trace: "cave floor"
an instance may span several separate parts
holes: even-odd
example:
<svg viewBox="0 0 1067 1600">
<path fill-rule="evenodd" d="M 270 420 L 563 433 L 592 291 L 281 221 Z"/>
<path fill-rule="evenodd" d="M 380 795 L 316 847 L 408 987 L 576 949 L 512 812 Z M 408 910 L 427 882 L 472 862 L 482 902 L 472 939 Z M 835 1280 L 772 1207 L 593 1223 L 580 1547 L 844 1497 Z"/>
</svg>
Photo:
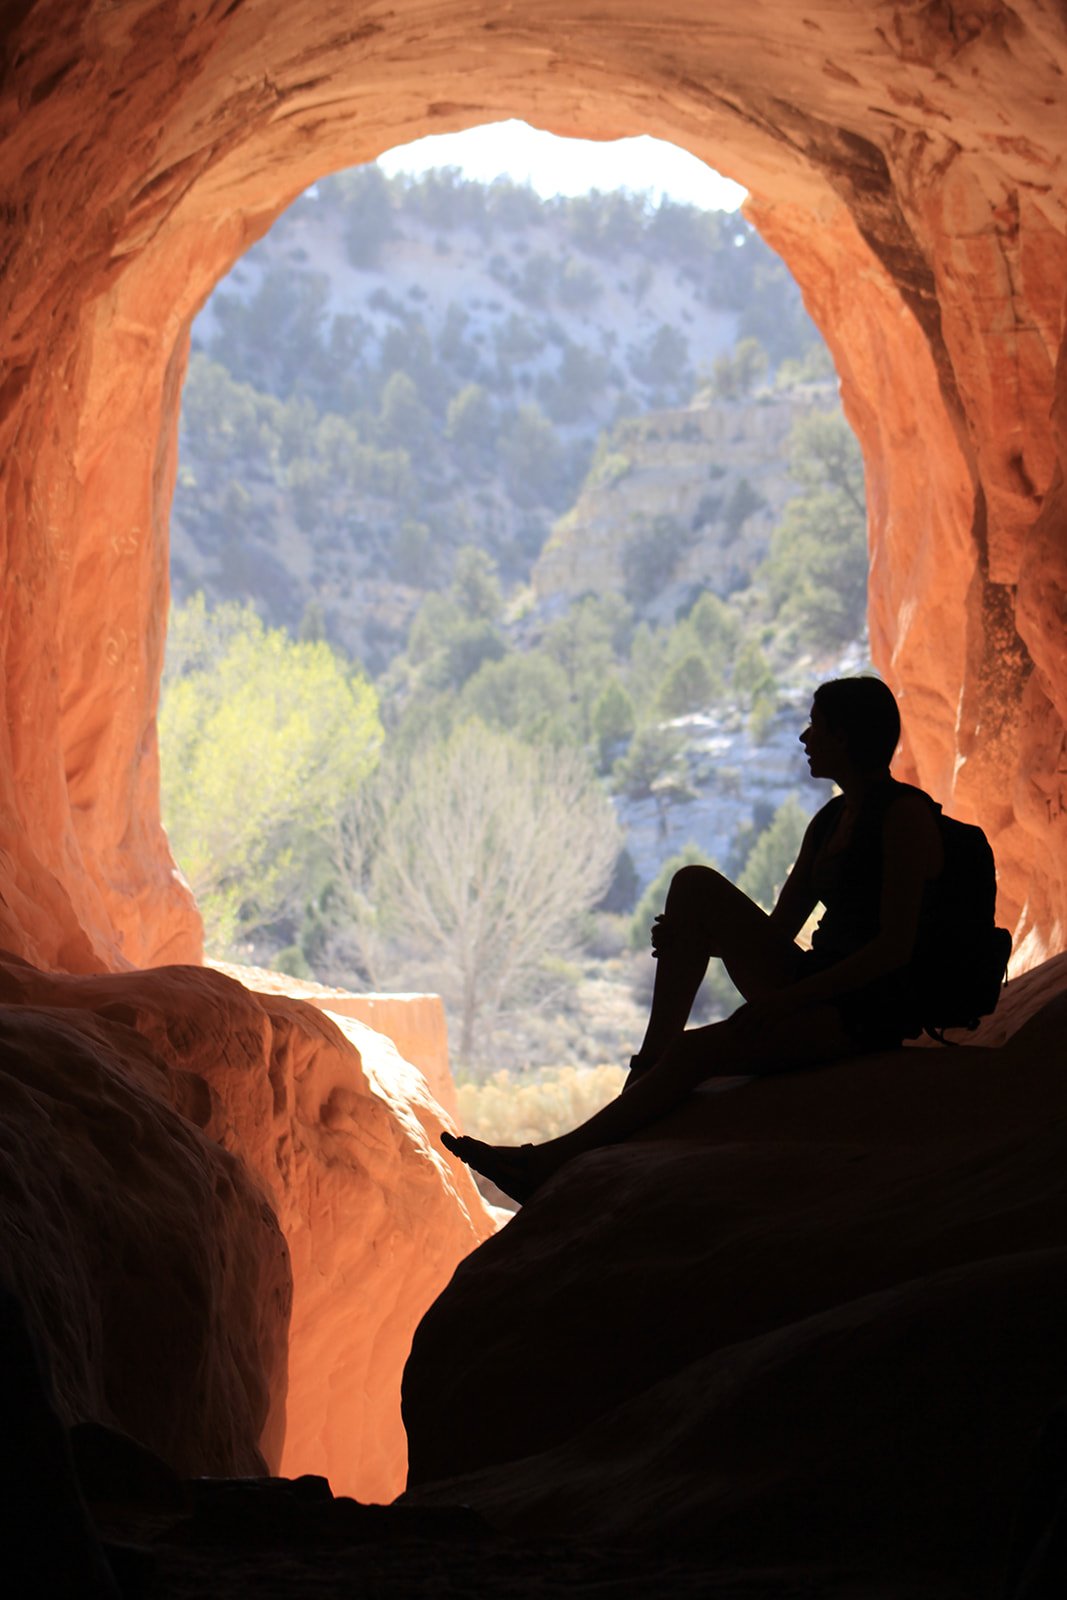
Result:
<svg viewBox="0 0 1067 1600">
<path fill-rule="evenodd" d="M 582 1600 L 690 1600 L 891 1600 L 934 1600 L 934 1591 L 924 1584 L 906 1587 L 839 1571 L 724 1571 L 708 1549 L 640 1546 L 615 1549 L 562 1541 L 522 1541 L 494 1530 L 475 1513 L 463 1507 L 434 1509 L 364 1506 L 341 1497 L 294 1506 L 291 1496 L 271 1492 L 272 1486 L 221 1482 L 201 1485 L 194 1506 L 178 1513 L 98 1507 L 95 1522 L 114 1554 L 124 1599 L 165 1600 L 312 1600 L 343 1596 L 393 1600 L 492 1597 L 509 1600 L 567 1596 Z M 936 1600 L 956 1600 L 939 1585 Z"/>
</svg>

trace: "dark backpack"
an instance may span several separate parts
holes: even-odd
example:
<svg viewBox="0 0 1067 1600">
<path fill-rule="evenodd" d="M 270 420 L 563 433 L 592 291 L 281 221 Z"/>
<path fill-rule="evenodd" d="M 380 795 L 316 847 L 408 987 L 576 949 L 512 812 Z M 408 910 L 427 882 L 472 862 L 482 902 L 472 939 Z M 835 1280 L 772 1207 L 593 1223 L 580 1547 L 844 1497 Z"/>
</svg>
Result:
<svg viewBox="0 0 1067 1600">
<path fill-rule="evenodd" d="M 982 828 L 944 816 L 939 809 L 938 818 L 944 853 L 944 869 L 935 886 L 930 905 L 925 908 L 913 962 L 919 989 L 923 1031 L 943 1043 L 945 1029 L 975 1029 L 982 1017 L 995 1011 L 1012 946 L 1011 933 L 995 925 L 996 877 L 993 853 Z"/>
</svg>

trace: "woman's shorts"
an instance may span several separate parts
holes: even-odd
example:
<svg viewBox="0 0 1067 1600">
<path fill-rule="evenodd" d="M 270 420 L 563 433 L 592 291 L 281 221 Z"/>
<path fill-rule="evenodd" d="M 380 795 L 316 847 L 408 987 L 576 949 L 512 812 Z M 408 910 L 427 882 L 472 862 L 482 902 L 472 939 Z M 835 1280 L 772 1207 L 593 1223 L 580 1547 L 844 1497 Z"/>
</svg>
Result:
<svg viewBox="0 0 1067 1600">
<path fill-rule="evenodd" d="M 858 1054 L 899 1048 L 904 1039 L 917 1037 L 923 1030 L 918 1015 L 918 1006 L 910 969 L 903 967 L 871 981 L 859 989 L 828 1002 L 838 1011 L 845 1032 L 856 1045 Z M 825 970 L 833 964 L 814 951 L 803 952 L 802 976 Z"/>
</svg>

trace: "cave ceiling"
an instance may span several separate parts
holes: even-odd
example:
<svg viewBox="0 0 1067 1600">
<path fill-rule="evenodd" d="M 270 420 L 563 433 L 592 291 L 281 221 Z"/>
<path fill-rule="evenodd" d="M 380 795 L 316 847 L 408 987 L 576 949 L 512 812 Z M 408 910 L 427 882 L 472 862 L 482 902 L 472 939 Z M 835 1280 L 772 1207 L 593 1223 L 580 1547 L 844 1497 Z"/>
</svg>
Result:
<svg viewBox="0 0 1067 1600">
<path fill-rule="evenodd" d="M 1063 361 L 1067 22 L 1061 5 L 756 1 L 745 8 L 687 0 L 634 3 L 351 4 L 335 0 L 17 0 L 0 18 L 0 546 L 5 715 L 0 722 L 0 942 L 37 964 L 76 971 L 199 959 L 199 917 L 170 859 L 159 821 L 155 717 L 167 608 L 168 520 L 189 323 L 217 281 L 295 196 L 317 177 L 417 137 L 516 115 L 559 134 L 602 139 L 645 132 L 686 147 L 749 189 L 748 215 L 791 267 L 836 359 L 845 407 L 864 449 L 870 500 L 872 656 L 901 698 L 908 733 L 898 769 L 991 833 L 1001 868 L 1001 910 L 1027 963 L 1063 946 L 1067 911 L 1067 491 L 1067 364 Z"/>
</svg>

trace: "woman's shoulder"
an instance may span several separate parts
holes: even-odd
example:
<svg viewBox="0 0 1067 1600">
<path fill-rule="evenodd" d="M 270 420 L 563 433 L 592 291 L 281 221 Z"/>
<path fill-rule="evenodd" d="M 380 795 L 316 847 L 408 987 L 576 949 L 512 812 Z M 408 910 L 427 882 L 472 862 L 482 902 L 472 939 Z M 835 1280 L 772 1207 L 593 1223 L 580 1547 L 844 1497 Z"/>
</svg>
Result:
<svg viewBox="0 0 1067 1600">
<path fill-rule="evenodd" d="M 891 778 L 885 786 L 886 794 L 889 803 L 895 806 L 907 806 L 914 810 L 922 809 L 937 816 L 941 811 L 941 806 L 928 792 L 917 786 Z"/>
<path fill-rule="evenodd" d="M 886 788 L 882 809 L 886 818 L 907 819 L 919 825 L 927 823 L 935 827 L 942 810 L 941 805 L 924 790 L 916 786 L 892 779 Z"/>
<path fill-rule="evenodd" d="M 927 874 L 934 875 L 941 870 L 942 860 L 941 832 L 938 821 L 942 807 L 925 791 L 915 786 L 894 781 L 883 812 L 886 841 L 898 841 L 912 852 L 918 845 L 923 849 Z"/>
</svg>

